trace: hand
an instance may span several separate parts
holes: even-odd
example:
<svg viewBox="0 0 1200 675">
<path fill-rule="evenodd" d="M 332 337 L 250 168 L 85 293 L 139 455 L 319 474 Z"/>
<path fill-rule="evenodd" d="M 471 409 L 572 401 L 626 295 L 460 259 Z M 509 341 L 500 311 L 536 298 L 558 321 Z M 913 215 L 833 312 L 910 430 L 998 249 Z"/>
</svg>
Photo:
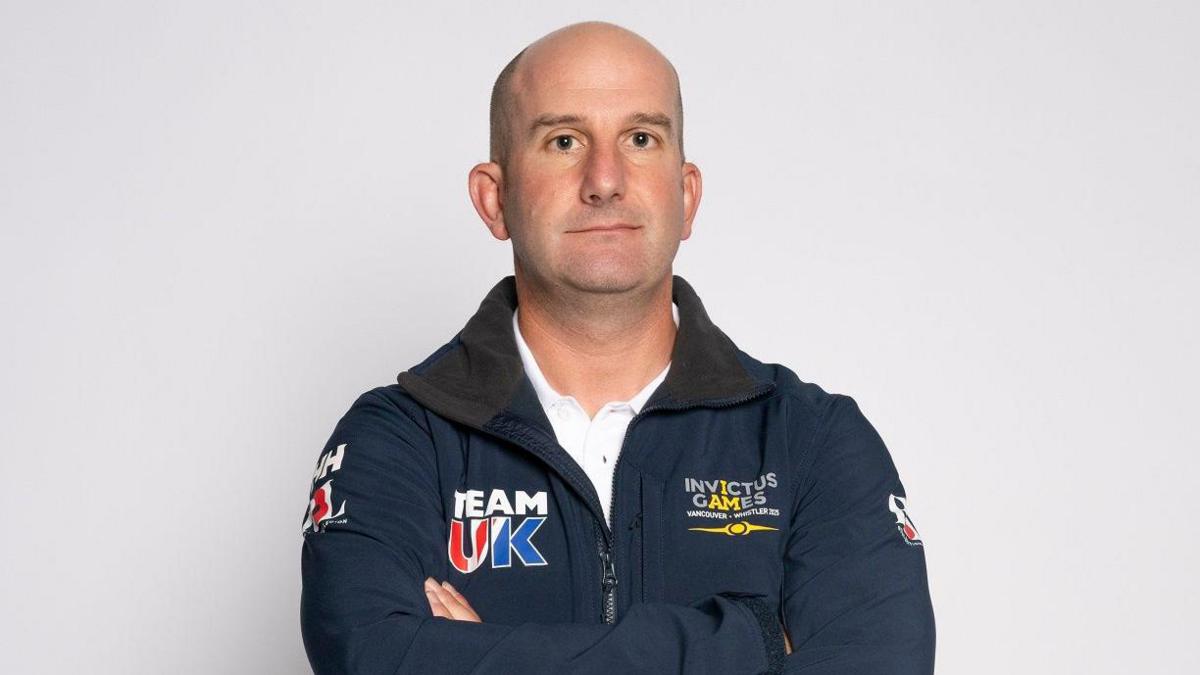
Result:
<svg viewBox="0 0 1200 675">
<path fill-rule="evenodd" d="M 789 654 L 793 651 L 790 644 L 790 640 L 788 637 L 786 630 L 784 631 L 785 645 L 785 653 Z"/>
<path fill-rule="evenodd" d="M 434 616 L 455 620 L 478 622 L 482 622 L 481 618 L 471 607 L 465 598 L 448 582 L 444 582 L 440 585 L 431 577 L 426 579 L 424 586 Z"/>
</svg>

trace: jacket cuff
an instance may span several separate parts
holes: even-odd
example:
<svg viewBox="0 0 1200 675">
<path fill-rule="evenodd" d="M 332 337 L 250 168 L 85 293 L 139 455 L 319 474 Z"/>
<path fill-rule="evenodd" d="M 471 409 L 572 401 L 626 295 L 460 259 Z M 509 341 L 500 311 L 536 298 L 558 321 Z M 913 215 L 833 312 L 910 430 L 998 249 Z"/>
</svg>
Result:
<svg viewBox="0 0 1200 675">
<path fill-rule="evenodd" d="M 760 624 L 767 657 L 767 674 L 776 675 L 782 673 L 786 656 L 783 627 L 770 605 L 760 596 L 727 592 L 717 594 L 744 605 L 751 611 Z"/>
</svg>

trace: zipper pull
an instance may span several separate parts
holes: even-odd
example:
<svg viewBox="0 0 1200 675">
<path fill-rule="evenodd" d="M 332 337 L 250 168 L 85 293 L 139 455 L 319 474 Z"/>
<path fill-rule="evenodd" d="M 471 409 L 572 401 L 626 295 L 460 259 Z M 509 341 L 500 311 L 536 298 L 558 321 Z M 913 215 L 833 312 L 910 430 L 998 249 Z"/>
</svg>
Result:
<svg viewBox="0 0 1200 675">
<path fill-rule="evenodd" d="M 610 592 L 617 584 L 617 579 L 615 571 L 615 566 L 612 560 L 611 553 L 607 550 L 601 551 L 601 558 L 603 566 L 603 577 L 602 582 L 603 588 L 606 593 Z"/>
</svg>

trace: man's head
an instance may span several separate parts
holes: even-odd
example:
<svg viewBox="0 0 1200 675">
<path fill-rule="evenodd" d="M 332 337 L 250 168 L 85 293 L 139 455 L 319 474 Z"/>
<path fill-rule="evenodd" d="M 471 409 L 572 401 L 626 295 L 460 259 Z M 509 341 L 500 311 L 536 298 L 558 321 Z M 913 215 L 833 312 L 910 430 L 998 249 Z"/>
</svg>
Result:
<svg viewBox="0 0 1200 675">
<path fill-rule="evenodd" d="M 540 285 L 568 285 L 582 291 L 614 293 L 649 287 L 668 278 L 680 240 L 688 238 L 701 191 L 700 170 L 684 160 L 682 138 L 682 105 L 678 77 L 671 63 L 643 38 L 621 27 L 601 22 L 584 22 L 554 31 L 525 48 L 502 71 L 492 92 L 491 161 L 472 168 L 469 186 L 473 204 L 496 238 L 512 239 L 516 272 Z M 585 230 L 620 224 L 626 226 L 607 231 Z"/>
<path fill-rule="evenodd" d="M 516 93 L 512 84 L 513 76 L 522 58 L 529 48 L 523 49 L 502 69 L 492 88 L 490 103 L 490 126 L 489 130 L 490 160 L 504 169 L 513 139 L 511 125 L 516 114 Z M 647 42 L 635 34 L 617 26 L 601 22 L 587 22 L 566 27 L 547 36 L 542 40 L 558 34 L 567 38 L 568 31 L 603 30 L 624 32 L 633 39 L 641 42 L 670 68 L 674 87 L 674 104 L 675 140 L 679 147 L 681 161 L 686 158 L 683 140 L 683 105 L 678 74 L 673 65 Z"/>
</svg>

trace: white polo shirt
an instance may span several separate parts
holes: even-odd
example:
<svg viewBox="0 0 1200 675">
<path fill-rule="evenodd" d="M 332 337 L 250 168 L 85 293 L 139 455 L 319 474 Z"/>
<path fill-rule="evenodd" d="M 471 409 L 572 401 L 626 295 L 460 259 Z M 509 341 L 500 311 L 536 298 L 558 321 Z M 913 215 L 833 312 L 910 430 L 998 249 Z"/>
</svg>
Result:
<svg viewBox="0 0 1200 675">
<path fill-rule="evenodd" d="M 606 518 L 611 525 L 611 506 L 613 471 L 629 422 L 665 378 L 670 367 L 670 363 L 640 391 L 627 401 L 613 401 L 605 404 L 591 420 L 573 396 L 559 394 L 548 383 L 520 331 L 517 315 L 519 308 L 513 312 L 513 329 L 517 345 L 525 370 L 552 425 L 559 443 L 583 469 L 595 487 Z M 677 328 L 679 324 L 678 306 L 672 301 L 672 314 Z"/>
</svg>

